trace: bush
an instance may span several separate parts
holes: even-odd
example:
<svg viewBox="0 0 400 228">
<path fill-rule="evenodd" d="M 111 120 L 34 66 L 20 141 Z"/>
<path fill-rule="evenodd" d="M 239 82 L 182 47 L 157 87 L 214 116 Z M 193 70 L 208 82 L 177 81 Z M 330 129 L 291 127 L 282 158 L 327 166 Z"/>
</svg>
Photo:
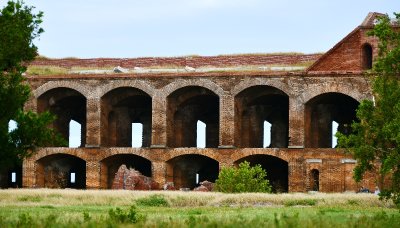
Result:
<svg viewBox="0 0 400 228">
<path fill-rule="evenodd" d="M 167 201 L 163 195 L 160 195 L 156 194 L 148 197 L 142 198 L 140 198 L 136 200 L 136 204 L 139 206 L 160 207 L 167 207 L 169 206 L 169 202 Z"/>
<path fill-rule="evenodd" d="M 136 223 L 145 218 L 137 212 L 137 210 L 135 206 L 131 206 L 129 209 L 130 210 L 126 212 L 121 209 L 117 207 L 115 210 L 111 209 L 109 210 L 109 214 L 110 220 L 111 220 L 118 223 Z"/>
<path fill-rule="evenodd" d="M 268 180 L 266 178 L 267 174 L 265 170 L 258 164 L 252 167 L 251 167 L 249 162 L 246 161 L 239 164 L 239 167 L 226 167 L 222 168 L 216 181 L 215 188 L 216 192 L 217 191 L 229 193 L 252 192 L 271 192 L 271 187 Z"/>
</svg>

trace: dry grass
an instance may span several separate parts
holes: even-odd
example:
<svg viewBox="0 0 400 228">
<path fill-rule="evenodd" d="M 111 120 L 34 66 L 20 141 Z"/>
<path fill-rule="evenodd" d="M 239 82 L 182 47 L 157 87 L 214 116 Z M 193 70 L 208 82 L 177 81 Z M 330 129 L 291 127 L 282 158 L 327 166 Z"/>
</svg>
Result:
<svg viewBox="0 0 400 228">
<path fill-rule="evenodd" d="M 311 194 L 301 193 L 277 194 L 246 193 L 242 194 L 228 194 L 212 192 L 192 192 L 170 191 L 136 191 L 114 190 L 67 190 L 45 189 L 19 189 L 15 190 L 0 190 L 0 207 L 10 205 L 19 206 L 62 205 L 66 206 L 85 205 L 92 205 L 99 206 L 103 205 L 124 206 L 132 205 L 136 199 L 148 197 L 155 194 L 161 195 L 168 201 L 170 206 L 175 207 L 212 206 L 279 206 L 308 205 L 325 206 L 348 206 L 379 207 L 395 207 L 391 202 L 380 201 L 378 197 L 372 194 L 338 193 L 329 194 L 325 193 L 315 193 Z"/>
<path fill-rule="evenodd" d="M 66 68 L 55 66 L 28 66 L 28 68 L 26 72 L 29 75 L 33 75 L 37 76 L 42 75 L 63 75 L 68 74 L 68 69 Z"/>
<path fill-rule="evenodd" d="M 196 72 L 245 72 L 253 71 L 251 72 L 270 71 L 303 71 L 308 67 L 314 62 L 304 62 L 288 65 L 281 65 L 277 64 L 265 65 L 222 66 L 217 67 L 213 66 L 205 66 L 196 68 Z M 56 66 L 38 66 L 32 65 L 28 67 L 26 74 L 33 76 L 41 76 L 60 75 L 77 74 L 80 72 L 85 72 L 93 71 L 93 73 L 99 72 L 99 74 L 104 74 L 105 71 L 108 74 L 118 74 L 113 72 L 115 66 L 97 67 L 76 67 L 68 68 Z M 185 68 L 181 66 L 175 65 L 159 65 L 161 66 L 144 67 L 140 67 L 141 70 L 137 69 L 128 69 L 133 73 L 138 72 L 140 73 L 169 72 L 172 70 L 176 70 L 176 73 L 182 72 L 186 72 Z M 289 69 L 292 67 L 301 67 L 298 69 Z M 274 70 L 274 68 L 283 68 L 280 70 Z M 283 69 L 286 67 L 288 70 Z"/>
</svg>

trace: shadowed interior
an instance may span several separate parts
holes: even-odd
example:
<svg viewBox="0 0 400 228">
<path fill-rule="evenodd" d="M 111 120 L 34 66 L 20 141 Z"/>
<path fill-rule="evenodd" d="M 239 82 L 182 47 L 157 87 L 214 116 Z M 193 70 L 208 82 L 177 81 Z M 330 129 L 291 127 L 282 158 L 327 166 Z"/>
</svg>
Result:
<svg viewBox="0 0 400 228">
<path fill-rule="evenodd" d="M 267 178 L 272 187 L 272 192 L 288 192 L 288 163 L 280 158 L 268 155 L 251 155 L 238 160 L 235 163 L 235 165 L 239 165 L 241 163 L 245 161 L 249 162 L 251 166 L 258 164 L 260 164 L 263 169 L 267 172 Z"/>
<path fill-rule="evenodd" d="M 309 148 L 332 148 L 332 122 L 334 121 L 338 123 L 338 131 L 344 134 L 351 134 L 351 123 L 356 120 L 356 110 L 359 104 L 357 101 L 349 96 L 339 93 L 325 93 L 313 98 L 307 102 L 305 110 L 305 124 L 306 128 L 305 135 L 305 146 Z"/>
<path fill-rule="evenodd" d="M 38 98 L 37 107 L 37 111 L 40 113 L 45 111 L 49 111 L 57 116 L 56 120 L 53 122 L 52 127 L 55 129 L 68 141 L 70 133 L 69 125 L 71 120 L 73 120 L 80 124 L 81 124 L 81 143 L 80 147 L 84 147 L 86 143 L 86 98 L 81 94 L 75 90 L 67 88 L 60 87 L 60 88 L 51 89 L 43 94 Z"/>
<path fill-rule="evenodd" d="M 139 123 L 143 124 L 142 147 L 150 147 L 151 141 L 151 131 L 152 99 L 148 94 L 138 89 L 127 87 L 123 87 L 110 91 L 101 98 L 101 146 L 118 147 L 132 147 L 132 123 Z"/>
<path fill-rule="evenodd" d="M 210 148 L 214 148 L 218 147 L 219 141 L 219 97 L 211 91 L 205 88 L 197 86 L 192 86 L 188 87 L 185 87 L 178 90 L 169 95 L 167 99 L 168 103 L 167 118 L 167 138 L 168 136 L 167 145 L 170 147 L 196 147 L 197 131 L 197 121 L 199 120 L 206 124 L 206 137 L 205 141 L 206 143 L 205 147 Z"/>
<path fill-rule="evenodd" d="M 71 155 L 65 154 L 54 154 L 44 157 L 37 161 L 37 173 L 36 171 L 37 179 L 37 187 L 52 188 L 65 188 L 86 189 L 86 162 L 79 158 Z M 75 173 L 75 183 L 71 182 L 71 173 Z"/>
<path fill-rule="evenodd" d="M 214 183 L 217 178 L 219 173 L 219 163 L 215 160 L 205 156 L 201 155 L 182 155 L 172 159 L 167 162 L 167 182 L 173 182 L 176 189 L 183 188 L 188 188 L 192 189 L 198 185 L 196 182 L 196 173 L 199 177 L 199 182 L 207 180 Z"/>
<path fill-rule="evenodd" d="M 119 155 L 114 155 L 104 159 L 101 162 L 101 184 L 102 188 L 106 188 L 110 189 L 111 188 L 116 174 L 120 166 L 124 164 L 128 169 L 130 168 L 134 169 L 138 171 L 145 176 L 150 177 L 152 176 L 151 168 L 151 162 L 147 159 L 136 155 L 130 154 L 117 154 Z"/>
<path fill-rule="evenodd" d="M 288 139 L 289 99 L 287 95 L 280 90 L 273 87 L 265 86 L 253 86 L 239 93 L 235 98 L 235 143 L 238 148 L 262 148 L 264 139 L 264 121 L 268 121 L 271 125 L 271 142 L 269 147 L 276 148 L 284 148 L 288 146 Z"/>
</svg>

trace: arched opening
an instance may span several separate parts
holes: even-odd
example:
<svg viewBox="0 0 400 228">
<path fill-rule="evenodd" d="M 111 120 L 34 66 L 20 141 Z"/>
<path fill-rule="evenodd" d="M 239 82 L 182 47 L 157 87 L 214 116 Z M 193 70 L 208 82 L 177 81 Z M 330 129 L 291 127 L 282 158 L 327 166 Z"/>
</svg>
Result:
<svg viewBox="0 0 400 228">
<path fill-rule="evenodd" d="M 205 132 L 205 147 L 210 148 L 214 148 L 218 147 L 219 141 L 219 97 L 214 93 L 206 88 L 195 86 L 190 86 L 179 89 L 168 96 L 167 101 L 168 101 L 167 120 L 168 124 L 167 129 L 167 136 L 168 138 L 167 143 L 169 147 L 196 147 L 197 145 L 197 133 L 197 124 L 199 120 L 206 125 Z"/>
<path fill-rule="evenodd" d="M 86 189 L 86 163 L 84 160 L 74 156 L 66 154 L 54 154 L 42 158 L 37 161 L 37 171 L 36 173 L 37 187 L 52 188 L 63 188 Z"/>
<path fill-rule="evenodd" d="M 86 140 L 86 98 L 81 94 L 75 90 L 61 87 L 50 90 L 41 95 L 38 99 L 38 112 L 49 111 L 56 115 L 57 119 L 53 122 L 52 127 L 56 129 L 65 139 L 69 141 L 70 145 L 72 143 L 73 147 L 81 147 L 85 146 Z M 80 142 L 78 146 L 77 138 L 80 137 Z M 80 132 L 78 129 L 78 123 L 80 126 Z M 70 139 L 76 140 L 73 143 Z M 73 121 L 72 124 L 72 130 L 71 127 L 71 121 Z"/>
<path fill-rule="evenodd" d="M 367 70 L 372 69 L 373 61 L 373 50 L 371 45 L 367 43 L 362 46 L 362 68 L 363 70 Z"/>
<path fill-rule="evenodd" d="M 339 93 L 325 93 L 315 97 L 306 103 L 305 114 L 305 145 L 309 148 L 330 148 L 334 147 L 333 134 L 333 128 L 332 123 L 335 122 L 339 125 L 336 130 L 344 134 L 351 134 L 351 123 L 356 120 L 356 110 L 359 104 L 356 100 L 349 96 Z"/>
<path fill-rule="evenodd" d="M 244 148 L 261 148 L 266 147 L 265 143 L 266 137 L 271 139 L 268 147 L 277 148 L 286 148 L 288 145 L 288 138 L 289 130 L 288 126 L 289 120 L 289 96 L 282 91 L 276 88 L 268 86 L 253 86 L 239 93 L 235 98 L 235 143 L 237 147 Z M 270 126 L 270 135 L 266 135 L 268 127 L 268 122 Z"/>
<path fill-rule="evenodd" d="M 121 165 L 125 165 L 129 169 L 134 169 L 139 172 L 143 175 L 148 177 L 152 177 L 151 167 L 151 163 L 148 159 L 141 157 L 137 155 L 129 154 L 117 154 L 119 155 L 114 155 L 106 158 L 101 161 L 101 187 L 104 188 L 111 189 L 116 175 Z"/>
<path fill-rule="evenodd" d="M 150 147 L 151 141 L 151 129 L 152 99 L 148 94 L 139 89 L 127 87 L 121 87 L 113 90 L 104 95 L 101 99 L 101 145 L 111 147 L 140 147 Z M 135 145 L 132 143 L 134 139 Z"/>
<path fill-rule="evenodd" d="M 199 120 L 198 122 L 197 120 L 197 134 L 196 138 L 197 142 L 197 148 L 205 148 L 206 144 L 206 124 L 203 122 Z"/>
<path fill-rule="evenodd" d="M 219 170 L 219 163 L 215 160 L 205 156 L 199 155 L 182 155 L 172 159 L 167 162 L 167 182 L 173 182 L 176 189 L 183 188 L 188 188 L 192 189 L 196 187 L 198 183 L 206 180 L 214 183 L 218 176 Z"/>
<path fill-rule="evenodd" d="M 310 171 L 309 180 L 309 190 L 312 191 L 319 191 L 319 170 L 315 169 L 313 169 Z"/>
<path fill-rule="evenodd" d="M 13 165 L 12 168 L 5 169 L 1 169 L 2 171 L 0 174 L 0 188 L 18 188 L 22 187 L 22 166 L 18 165 Z"/>
<path fill-rule="evenodd" d="M 258 164 L 267 172 L 267 178 L 272 187 L 272 191 L 280 193 L 281 192 L 288 192 L 288 163 L 280 158 L 268 155 L 251 155 L 238 160 L 235 163 L 235 165 L 239 165 L 241 163 L 245 161 L 249 162 L 251 166 Z"/>
</svg>

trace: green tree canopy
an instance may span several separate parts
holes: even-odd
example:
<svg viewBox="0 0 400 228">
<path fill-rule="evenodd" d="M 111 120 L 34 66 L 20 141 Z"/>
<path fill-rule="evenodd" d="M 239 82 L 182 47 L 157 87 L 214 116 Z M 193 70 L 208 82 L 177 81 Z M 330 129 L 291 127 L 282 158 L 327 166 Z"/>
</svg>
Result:
<svg viewBox="0 0 400 228">
<path fill-rule="evenodd" d="M 37 114 L 30 111 L 26 112 L 23 109 L 30 96 L 30 88 L 22 74 L 26 71 L 25 64 L 34 59 L 37 54 L 37 48 L 33 43 L 34 39 L 38 37 L 44 30 L 39 26 L 41 25 L 43 13 L 41 12 L 34 14 L 34 7 L 26 6 L 23 1 L 8 1 L 7 5 L 0 11 L 0 117 L 0 169 L 6 169 L 13 165 L 20 164 L 23 159 L 33 153 L 38 147 L 51 144 L 66 144 L 53 130 L 46 128 L 54 120 L 54 116 L 46 112 L 41 114 Z M 17 128 L 9 132 L 8 125 L 10 120 L 17 121 Z"/>
<path fill-rule="evenodd" d="M 356 181 L 360 181 L 366 171 L 375 171 L 379 173 L 381 177 L 379 183 L 382 189 L 381 197 L 388 199 L 393 199 L 394 203 L 400 207 L 400 85 L 399 81 L 400 71 L 400 31 L 398 26 L 400 25 L 400 14 L 395 14 L 396 18 L 395 21 L 391 20 L 388 15 L 379 18 L 377 23 L 369 34 L 378 38 L 379 42 L 379 52 L 374 64 L 371 74 L 372 89 L 374 98 L 373 100 L 365 100 L 360 103 L 357 112 L 357 117 L 359 121 L 352 124 L 353 133 L 348 136 L 338 133 L 338 146 L 347 148 L 357 160 L 354 177 Z M 390 186 L 382 186 L 383 178 L 389 175 L 392 181 Z"/>
</svg>

